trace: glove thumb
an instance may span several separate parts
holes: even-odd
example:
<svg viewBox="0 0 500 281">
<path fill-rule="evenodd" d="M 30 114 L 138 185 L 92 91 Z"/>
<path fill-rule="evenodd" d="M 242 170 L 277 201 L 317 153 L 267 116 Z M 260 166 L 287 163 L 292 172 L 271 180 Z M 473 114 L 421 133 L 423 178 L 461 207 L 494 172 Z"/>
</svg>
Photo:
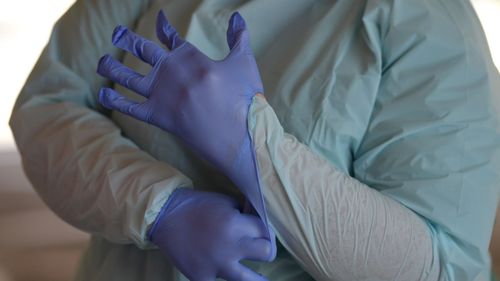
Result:
<svg viewBox="0 0 500 281">
<path fill-rule="evenodd" d="M 184 41 L 179 35 L 177 31 L 168 21 L 163 11 L 160 10 L 157 17 L 156 26 L 156 33 L 159 40 L 171 50 L 172 50 L 180 46 Z"/>
<path fill-rule="evenodd" d="M 248 32 L 246 28 L 246 24 L 239 12 L 234 12 L 230 18 L 228 27 L 227 32 L 227 40 L 231 53 L 235 50 L 240 50 L 249 49 L 249 37 Z"/>
</svg>

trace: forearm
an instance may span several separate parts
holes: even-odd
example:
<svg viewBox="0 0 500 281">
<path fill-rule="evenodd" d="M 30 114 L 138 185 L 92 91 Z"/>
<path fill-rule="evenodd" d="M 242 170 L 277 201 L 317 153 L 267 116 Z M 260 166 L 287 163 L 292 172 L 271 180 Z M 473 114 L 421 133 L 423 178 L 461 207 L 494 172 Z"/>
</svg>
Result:
<svg viewBox="0 0 500 281">
<path fill-rule="evenodd" d="M 12 118 L 12 126 L 21 155 L 26 173 L 37 192 L 55 213 L 74 226 L 85 231 L 101 235 L 114 242 L 144 244 L 147 227 L 151 224 L 155 216 L 152 212 L 157 214 L 172 190 L 179 186 L 190 186 L 190 180 L 167 165 L 158 161 L 139 149 L 131 142 L 122 137 L 118 128 L 103 116 L 86 108 L 69 103 L 57 103 L 17 109 Z"/>
<path fill-rule="evenodd" d="M 429 227 L 421 218 L 398 202 L 338 171 L 329 163 L 314 153 L 292 136 L 284 133 L 272 109 L 262 97 L 256 97 L 252 106 L 249 123 L 250 130 L 254 143 L 259 167 L 261 183 L 271 224 L 273 225 L 280 240 L 310 274 L 318 280 L 438 280 L 439 272 L 439 262 L 433 250 L 432 236 Z"/>
<path fill-rule="evenodd" d="M 147 247 L 146 231 L 172 190 L 180 186 L 191 186 L 191 181 L 173 168 L 154 159 L 120 134 L 120 129 L 106 117 L 98 112 L 95 96 L 103 80 L 97 78 L 95 70 L 99 53 L 112 49 L 109 34 L 114 26 L 122 22 L 133 24 L 148 2 L 130 1 L 78 1 L 56 25 L 50 40 L 20 95 L 12 115 L 10 123 L 19 149 L 21 153 L 26 174 L 41 197 L 59 216 L 80 229 L 101 235 L 112 241 L 122 243 L 135 243 L 141 247 Z"/>
</svg>

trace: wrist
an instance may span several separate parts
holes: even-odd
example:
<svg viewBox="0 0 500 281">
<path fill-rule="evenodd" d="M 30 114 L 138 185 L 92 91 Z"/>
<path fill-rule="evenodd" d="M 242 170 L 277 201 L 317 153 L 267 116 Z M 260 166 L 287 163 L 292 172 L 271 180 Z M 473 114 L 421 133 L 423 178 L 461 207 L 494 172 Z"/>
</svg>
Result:
<svg viewBox="0 0 500 281">
<path fill-rule="evenodd" d="M 175 207 L 180 202 L 184 201 L 186 196 L 191 193 L 196 192 L 194 190 L 182 187 L 179 187 L 172 192 L 167 200 L 156 217 L 147 234 L 148 240 L 149 240 L 156 244 L 155 241 L 155 234 L 164 218 L 168 216 L 172 209 L 175 209 Z"/>
</svg>

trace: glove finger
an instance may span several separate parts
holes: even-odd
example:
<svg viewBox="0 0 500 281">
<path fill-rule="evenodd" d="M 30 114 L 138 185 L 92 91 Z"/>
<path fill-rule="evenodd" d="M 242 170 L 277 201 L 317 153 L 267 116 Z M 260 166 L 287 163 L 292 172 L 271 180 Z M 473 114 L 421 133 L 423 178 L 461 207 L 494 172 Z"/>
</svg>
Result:
<svg viewBox="0 0 500 281">
<path fill-rule="evenodd" d="M 273 261 L 276 257 L 277 253 L 276 236 L 276 235 L 272 228 L 269 225 L 268 232 L 270 237 L 268 238 L 270 239 L 265 238 L 270 242 L 271 246 L 271 253 L 268 260 L 266 261 Z"/>
<path fill-rule="evenodd" d="M 105 107 L 111 110 L 116 110 L 125 114 L 133 117 L 145 122 L 149 122 L 148 118 L 149 112 L 143 103 L 137 103 L 130 100 L 124 97 L 112 89 L 108 88 L 101 88 L 99 95 L 99 103 Z"/>
<path fill-rule="evenodd" d="M 150 65 L 154 65 L 159 62 L 166 53 L 162 48 L 155 43 L 142 37 L 122 26 L 117 26 L 114 31 L 112 37 L 112 41 L 115 46 L 120 48 L 133 54 L 137 57 L 145 62 L 149 63 Z"/>
<path fill-rule="evenodd" d="M 237 281 L 268 281 L 268 279 L 261 275 L 244 266 L 238 262 L 235 263 L 230 265 L 222 271 L 218 277 L 220 277 L 226 280 Z"/>
<path fill-rule="evenodd" d="M 169 23 L 163 11 L 161 9 L 157 17 L 156 28 L 157 38 L 171 50 L 175 49 L 181 45 L 185 42 L 179 35 L 175 28 Z"/>
<path fill-rule="evenodd" d="M 258 217 L 254 215 L 242 214 L 240 218 L 240 224 L 242 233 L 240 234 L 243 236 L 255 239 L 262 239 L 267 241 L 270 245 L 270 252 L 268 256 L 265 260 L 270 261 L 274 259 L 276 255 L 277 250 L 276 241 L 276 237 L 274 232 L 271 228 L 267 228 L 263 221 Z"/>
<path fill-rule="evenodd" d="M 267 232 L 268 234 L 267 228 L 263 221 L 257 216 L 256 215 L 246 214 L 242 213 L 239 219 L 239 223 L 242 236 L 246 236 L 254 238 L 264 238 L 268 238 Z"/>
<path fill-rule="evenodd" d="M 230 51 L 232 52 L 235 50 L 241 50 L 245 48 L 249 48 L 249 37 L 248 32 L 246 28 L 246 24 L 239 12 L 234 12 L 231 17 L 229 21 L 227 32 L 227 41 Z"/>
<path fill-rule="evenodd" d="M 240 250 L 242 255 L 242 259 L 246 259 L 256 261 L 262 261 L 269 262 L 275 259 L 276 252 L 275 245 L 269 240 L 265 238 L 252 238 L 248 237 L 240 240 Z"/>
<path fill-rule="evenodd" d="M 132 90 L 145 97 L 147 97 L 148 91 L 148 84 L 146 78 L 142 75 L 137 73 L 131 69 L 125 66 L 110 56 L 105 54 L 99 61 L 97 71 L 99 74 L 123 86 Z"/>
</svg>

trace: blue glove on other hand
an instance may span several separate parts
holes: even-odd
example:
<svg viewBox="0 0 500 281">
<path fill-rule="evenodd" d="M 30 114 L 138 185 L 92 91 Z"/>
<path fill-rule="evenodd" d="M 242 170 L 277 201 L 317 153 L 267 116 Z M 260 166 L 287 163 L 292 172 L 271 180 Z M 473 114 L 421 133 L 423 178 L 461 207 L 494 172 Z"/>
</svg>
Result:
<svg viewBox="0 0 500 281">
<path fill-rule="evenodd" d="M 266 227 L 257 216 L 240 213 L 237 202 L 231 198 L 225 195 L 180 188 L 174 191 L 160 213 L 150 231 L 150 238 L 184 275 L 192 281 L 214 281 L 216 277 L 232 281 L 263 281 L 267 279 L 239 263 L 243 259 L 258 261 L 271 261 L 276 254 L 276 248 L 266 237 Z"/>
<path fill-rule="evenodd" d="M 146 102 L 138 103 L 128 100 L 112 89 L 102 88 L 98 99 L 103 106 L 118 111 L 159 127 L 179 137 L 202 157 L 214 165 L 234 182 L 250 202 L 264 222 L 268 226 L 267 217 L 259 182 L 258 174 L 253 145 L 247 127 L 247 114 L 254 95 L 264 91 L 256 63 L 249 44 L 249 36 L 244 20 L 237 12 L 232 15 L 227 32 L 227 39 L 230 52 L 224 60 L 216 61 L 209 58 L 188 42 L 181 39 L 177 32 L 168 22 L 161 11 L 157 20 L 157 36 L 171 51 L 165 50 L 153 42 L 147 40 L 120 26 L 115 29 L 113 36 L 113 44 L 133 54 L 153 66 L 151 72 L 144 76 L 123 65 L 108 55 L 101 58 L 97 72 L 147 98 Z M 268 239 L 274 240 L 268 228 Z"/>
</svg>

